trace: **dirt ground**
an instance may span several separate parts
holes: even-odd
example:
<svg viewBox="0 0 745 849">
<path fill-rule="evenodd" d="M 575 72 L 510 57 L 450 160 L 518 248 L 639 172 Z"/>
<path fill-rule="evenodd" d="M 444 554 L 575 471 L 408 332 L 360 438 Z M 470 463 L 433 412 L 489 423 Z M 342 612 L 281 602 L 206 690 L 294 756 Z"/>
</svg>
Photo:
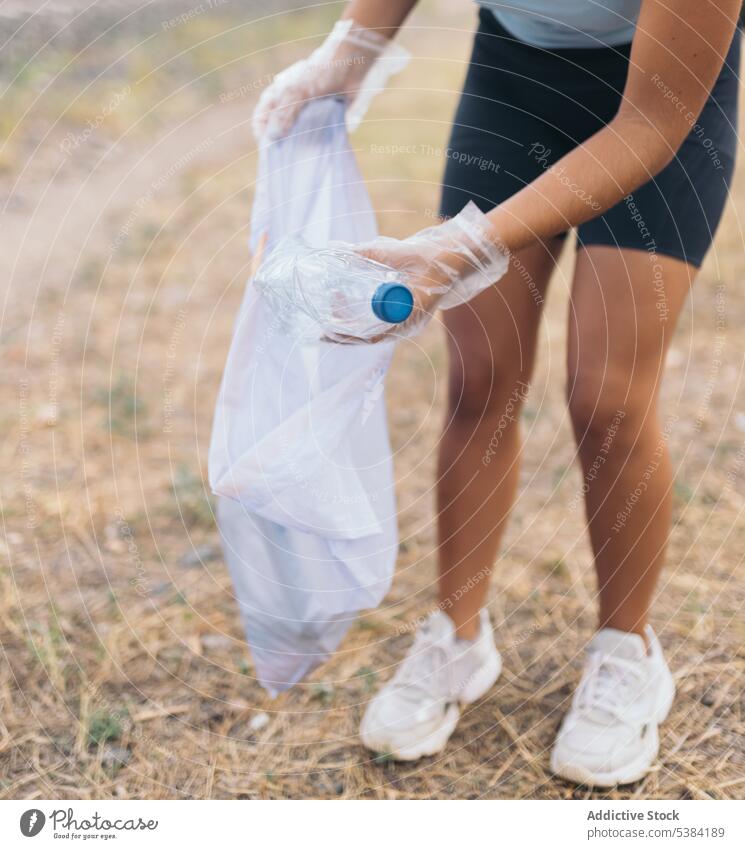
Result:
<svg viewBox="0 0 745 849">
<path fill-rule="evenodd" d="M 231 10 L 157 21 L 72 45 L 41 44 L 37 58 L 3 63 L 3 90 L 12 81 L 0 122 L 0 190 L 3 208 L 1 359 L 0 720 L 0 798 L 584 798 L 593 794 L 551 778 L 547 752 L 578 675 L 581 647 L 593 629 L 593 573 L 577 494 L 581 485 L 563 399 L 565 323 L 572 258 L 566 254 L 554 278 L 541 333 L 541 354 L 524 417 L 525 447 L 519 499 L 495 576 L 490 605 L 506 672 L 485 699 L 468 709 L 445 754 L 411 766 L 371 759 L 355 736 L 362 710 L 412 640 L 408 624 L 430 608 L 434 598 L 434 463 L 444 395 L 445 355 L 441 330 L 433 325 L 417 343 L 401 344 L 387 384 L 400 507 L 401 553 L 393 589 L 381 607 L 358 620 L 336 657 L 291 692 L 272 701 L 256 684 L 220 550 L 206 478 L 206 456 L 214 401 L 250 259 L 245 244 L 257 153 L 250 134 L 250 111 L 269 74 L 307 50 L 328 25 L 333 9 L 275 17 L 262 5 L 261 17 Z M 676 473 L 674 535 L 654 617 L 680 694 L 663 732 L 660 765 L 640 784 L 603 795 L 612 798 L 742 798 L 745 790 L 745 585 L 741 579 L 745 546 L 745 262 L 741 217 L 745 204 L 745 176 L 740 167 L 724 222 L 677 330 L 664 385 L 664 415 L 675 421 L 669 440 Z M 448 130 L 467 53 L 474 9 L 436 1 L 418 10 L 402 38 L 417 58 L 373 109 L 354 142 L 385 232 L 399 236 L 427 223 L 436 204 Z"/>
</svg>

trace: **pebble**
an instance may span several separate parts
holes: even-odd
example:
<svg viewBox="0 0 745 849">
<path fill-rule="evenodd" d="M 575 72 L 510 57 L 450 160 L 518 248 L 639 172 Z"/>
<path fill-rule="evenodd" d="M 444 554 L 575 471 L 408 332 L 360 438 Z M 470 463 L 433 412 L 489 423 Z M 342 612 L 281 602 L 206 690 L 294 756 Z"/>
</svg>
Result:
<svg viewBox="0 0 745 849">
<path fill-rule="evenodd" d="M 187 568 L 193 568 L 198 567 L 205 563 L 219 559 L 221 556 L 221 551 L 218 545 L 204 544 L 191 549 L 183 554 L 178 561 L 180 565 Z"/>
<path fill-rule="evenodd" d="M 266 712 L 259 712 L 254 715 L 249 722 L 249 727 L 251 731 L 257 732 L 262 730 L 268 725 L 270 718 Z"/>
<path fill-rule="evenodd" d="M 211 634 L 204 634 L 201 638 L 201 642 L 204 648 L 208 649 L 217 650 L 230 647 L 234 641 L 229 637 L 225 635 L 209 633 Z"/>
<path fill-rule="evenodd" d="M 124 766 L 131 760 L 132 754 L 130 750 L 124 747 L 118 746 L 106 746 L 102 754 L 102 765 L 109 768 L 116 766 Z"/>
</svg>

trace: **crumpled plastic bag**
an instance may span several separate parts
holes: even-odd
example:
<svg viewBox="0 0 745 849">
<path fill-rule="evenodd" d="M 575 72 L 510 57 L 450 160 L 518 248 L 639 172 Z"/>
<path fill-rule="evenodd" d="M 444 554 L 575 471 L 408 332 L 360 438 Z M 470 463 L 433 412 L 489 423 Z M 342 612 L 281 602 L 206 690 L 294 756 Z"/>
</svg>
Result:
<svg viewBox="0 0 745 849">
<path fill-rule="evenodd" d="M 377 607 L 390 587 L 398 545 L 393 473 L 382 384 L 393 353 L 393 344 L 345 347 L 289 337 L 249 280 L 237 320 L 217 403 L 209 455 L 209 480 L 218 500 L 218 525 L 259 681 L 272 695 L 291 687 L 333 652 L 361 609 Z M 285 235 L 296 235 L 321 248 L 332 238 L 356 243 L 376 236 L 375 216 L 346 134 L 343 102 L 333 99 L 313 101 L 302 111 L 289 136 L 262 147 L 251 228 L 254 250 L 265 233 L 268 248 Z"/>
</svg>

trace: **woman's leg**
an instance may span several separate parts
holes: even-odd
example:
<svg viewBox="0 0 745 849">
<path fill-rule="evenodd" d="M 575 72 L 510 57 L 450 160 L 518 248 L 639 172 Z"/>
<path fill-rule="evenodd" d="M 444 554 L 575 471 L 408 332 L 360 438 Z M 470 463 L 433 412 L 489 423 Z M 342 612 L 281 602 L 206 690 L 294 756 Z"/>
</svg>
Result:
<svg viewBox="0 0 745 849">
<path fill-rule="evenodd" d="M 568 367 L 568 402 L 586 489 L 586 509 L 600 596 L 599 626 L 643 634 L 654 589 L 662 566 L 671 523 L 672 472 L 666 443 L 670 430 L 661 426 L 657 403 L 665 356 L 696 269 L 680 260 L 639 251 L 592 245 L 578 251 L 569 318 Z"/>
<path fill-rule="evenodd" d="M 458 637 L 472 639 L 479 632 L 478 614 L 484 603 L 488 579 L 515 493 L 520 451 L 519 426 L 520 412 L 533 367 L 537 335 L 544 297 L 561 243 L 557 239 L 548 246 L 534 246 L 513 257 L 509 272 L 497 285 L 469 303 L 444 313 L 450 361 L 448 406 L 440 447 L 437 485 L 440 607 L 453 619 Z"/>
</svg>

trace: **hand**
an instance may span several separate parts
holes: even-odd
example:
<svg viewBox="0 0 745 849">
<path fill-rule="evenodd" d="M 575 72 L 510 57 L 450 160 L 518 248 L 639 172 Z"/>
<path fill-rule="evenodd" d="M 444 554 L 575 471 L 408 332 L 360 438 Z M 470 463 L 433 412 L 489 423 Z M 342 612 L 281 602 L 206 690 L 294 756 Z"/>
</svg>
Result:
<svg viewBox="0 0 745 849">
<path fill-rule="evenodd" d="M 414 307 L 410 316 L 405 322 L 390 325 L 382 334 L 364 339 L 336 334 L 326 338 L 330 340 L 347 344 L 376 343 L 412 335 L 419 332 L 430 320 L 437 309 L 447 309 L 466 302 L 496 282 L 506 273 L 509 262 L 509 253 L 493 231 L 486 217 L 472 201 L 458 215 L 440 224 L 426 229 L 404 240 L 380 237 L 371 242 L 354 246 L 355 252 L 400 272 L 400 282 L 409 287 L 414 297 Z"/>
<path fill-rule="evenodd" d="M 383 87 L 387 77 L 401 69 L 408 60 L 408 53 L 378 33 L 355 24 L 351 19 L 339 20 L 323 44 L 307 58 L 297 62 L 277 75 L 260 98 L 253 115 L 253 132 L 258 141 L 279 139 L 288 133 L 303 106 L 311 99 L 327 96 L 343 96 L 348 100 L 347 125 L 351 131 L 359 124 L 376 90 Z M 377 73 L 368 76 L 374 65 Z M 387 62 L 378 62 L 385 55 Z"/>
</svg>

